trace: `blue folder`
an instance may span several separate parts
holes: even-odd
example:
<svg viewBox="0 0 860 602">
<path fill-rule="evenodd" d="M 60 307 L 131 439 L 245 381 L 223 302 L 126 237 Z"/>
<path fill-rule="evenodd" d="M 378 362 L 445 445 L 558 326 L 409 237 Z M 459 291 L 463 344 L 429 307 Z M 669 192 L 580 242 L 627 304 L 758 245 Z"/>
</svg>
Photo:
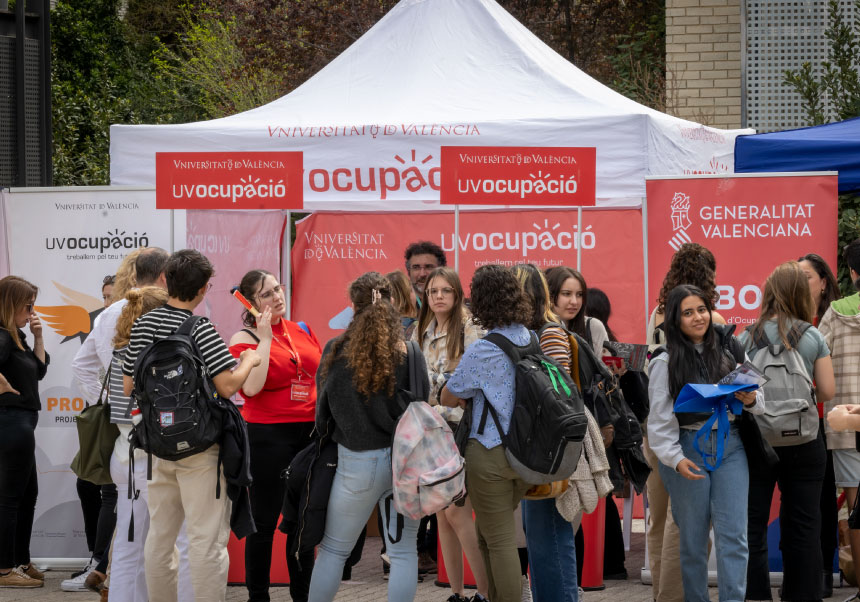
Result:
<svg viewBox="0 0 860 602">
<path fill-rule="evenodd" d="M 743 403 L 734 397 L 735 392 L 756 390 L 759 386 L 754 384 L 735 385 L 701 384 L 685 384 L 674 403 L 674 413 L 710 413 L 711 417 L 706 422 L 697 432 L 694 441 L 694 448 L 702 457 L 705 470 L 713 471 L 718 468 L 722 460 L 725 443 L 729 433 L 729 426 L 728 411 L 739 416 L 743 410 Z M 703 450 L 701 442 L 707 442 L 713 434 L 713 424 L 717 423 L 716 435 L 717 439 L 717 446 L 716 453 L 712 454 Z"/>
</svg>

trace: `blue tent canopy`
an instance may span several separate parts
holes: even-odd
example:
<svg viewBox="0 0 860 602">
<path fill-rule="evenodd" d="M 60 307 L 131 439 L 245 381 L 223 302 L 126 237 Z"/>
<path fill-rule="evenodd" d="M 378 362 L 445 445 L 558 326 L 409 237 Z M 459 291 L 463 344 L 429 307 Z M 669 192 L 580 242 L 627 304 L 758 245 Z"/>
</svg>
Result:
<svg viewBox="0 0 860 602">
<path fill-rule="evenodd" d="M 760 172 L 838 171 L 838 185 L 840 193 L 860 190 L 860 117 L 844 121 L 822 125 L 778 132 L 741 136 L 736 139 L 734 156 L 736 173 Z"/>
</svg>

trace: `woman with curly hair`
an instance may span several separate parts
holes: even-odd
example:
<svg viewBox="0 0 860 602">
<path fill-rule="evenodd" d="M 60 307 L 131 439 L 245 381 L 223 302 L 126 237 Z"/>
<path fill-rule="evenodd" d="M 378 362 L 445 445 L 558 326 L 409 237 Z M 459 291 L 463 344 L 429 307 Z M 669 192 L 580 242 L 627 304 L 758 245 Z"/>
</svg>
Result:
<svg viewBox="0 0 860 602">
<path fill-rule="evenodd" d="M 395 427 L 402 411 L 396 391 L 409 388 L 409 370 L 398 311 L 392 306 L 390 282 L 378 272 L 368 272 L 350 284 L 349 296 L 354 309 L 353 319 L 343 334 L 326 344 L 317 376 L 318 401 L 316 419 L 317 428 L 322 432 L 332 431 L 332 438 L 338 445 L 338 463 L 329 498 L 325 529 L 311 580 L 309 600 L 313 602 L 329 602 L 334 599 L 341 581 L 344 565 L 375 506 L 379 505 L 380 513 L 388 518 L 383 523 L 391 565 L 388 592 L 389 602 L 413 601 L 417 585 L 418 570 L 416 538 L 419 521 L 403 516 L 387 516 L 385 501 L 392 491 L 391 444 Z M 423 358 L 419 353 L 420 375 L 429 390 Z"/>
<path fill-rule="evenodd" d="M 655 348 L 665 343 L 662 325 L 664 318 L 665 307 L 669 292 L 677 286 L 683 284 L 687 284 L 698 287 L 711 302 L 712 307 L 718 300 L 719 296 L 716 290 L 715 276 L 716 262 L 714 255 L 709 249 L 697 243 L 684 243 L 673 256 L 667 273 L 664 279 L 657 301 L 658 305 L 651 313 L 647 330 L 647 343 Z M 725 320 L 718 312 L 712 311 L 712 318 L 715 324 L 726 324 Z"/>
<path fill-rule="evenodd" d="M 289 466 L 295 455 L 309 443 L 314 424 L 316 401 L 315 376 L 321 354 L 320 344 L 308 326 L 285 319 L 286 305 L 284 288 L 270 272 L 260 269 L 247 271 L 237 288 L 259 313 L 256 317 L 247 309 L 241 314 L 245 328 L 232 335 L 229 351 L 237 358 L 247 349 L 256 349 L 263 361 L 251 371 L 240 392 L 244 402 L 242 413 L 247 423 L 250 452 L 250 471 L 253 481 L 249 491 L 252 511 L 257 531 L 247 537 L 245 548 L 246 585 L 250 602 L 268 602 L 273 539 L 285 492 L 285 482 L 280 474 Z M 290 579 L 290 597 L 296 602 L 306 602 L 314 558 L 312 551 L 297 558 L 290 554 L 286 555 Z"/>
<path fill-rule="evenodd" d="M 520 564 L 515 538 L 514 510 L 529 487 L 509 465 L 494 419 L 480 424 L 485 404 L 490 403 L 498 416 L 500 426 L 505 432 L 509 428 L 514 404 L 514 365 L 503 350 L 484 338 L 469 346 L 442 392 L 441 401 L 444 406 L 465 408 L 470 420 L 469 439 L 465 449 L 467 487 L 475 512 L 478 541 L 488 574 L 490 600 L 494 602 L 520 602 L 522 593 Z M 476 270 L 471 282 L 471 308 L 475 321 L 490 333 L 499 333 L 516 345 L 528 345 L 532 339 L 530 333 L 524 324 L 530 322 L 531 308 L 523 290 L 512 271 L 499 265 L 485 265 Z"/>
<path fill-rule="evenodd" d="M 659 461 L 649 446 L 649 438 L 645 436 L 642 450 L 652 469 L 647 482 L 650 517 L 647 533 L 653 597 L 659 602 L 682 602 L 684 598 L 681 573 L 679 541 L 680 535 L 672 515 L 669 497 L 658 469 Z M 663 327 L 665 309 L 669 293 L 677 286 L 684 284 L 695 286 L 702 291 L 712 311 L 711 318 L 715 324 L 725 324 L 725 320 L 712 308 L 717 298 L 715 279 L 716 260 L 710 250 L 697 243 L 686 243 L 674 254 L 658 297 L 658 304 L 652 313 L 648 324 L 646 341 L 653 349 L 666 343 Z"/>
<path fill-rule="evenodd" d="M 431 272 L 424 287 L 418 325 L 413 335 L 413 340 L 420 344 L 427 365 L 430 384 L 430 401 L 455 431 L 463 415 L 462 409 L 437 405 L 442 388 L 458 364 L 465 350 L 484 335 L 483 331 L 474 324 L 470 312 L 465 307 L 463 290 L 458 274 L 450 267 L 439 267 Z M 462 505 L 453 504 L 443 510 L 436 513 L 439 541 L 452 593 L 447 602 L 464 602 L 469 599 L 464 597 L 463 556 L 464 552 L 474 575 L 477 591 L 473 602 L 486 601 L 487 587 L 487 575 L 479 549 L 472 516 L 472 505 L 468 496 Z"/>
</svg>

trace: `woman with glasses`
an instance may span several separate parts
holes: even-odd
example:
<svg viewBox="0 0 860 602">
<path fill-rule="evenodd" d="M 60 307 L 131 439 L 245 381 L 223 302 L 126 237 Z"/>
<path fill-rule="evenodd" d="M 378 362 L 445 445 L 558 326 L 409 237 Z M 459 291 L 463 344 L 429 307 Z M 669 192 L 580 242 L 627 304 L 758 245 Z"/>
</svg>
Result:
<svg viewBox="0 0 860 602">
<path fill-rule="evenodd" d="M 257 532 L 247 538 L 245 548 L 246 585 L 249 593 L 249 602 L 268 601 L 273 537 L 285 493 L 281 472 L 288 467 L 296 453 L 309 443 L 314 424 L 316 404 L 315 376 L 321 355 L 321 348 L 316 337 L 306 325 L 285 319 L 286 307 L 284 288 L 270 272 L 258 269 L 245 274 L 237 288 L 259 313 L 257 317 L 247 310 L 242 315 L 245 328 L 232 336 L 229 349 L 237 358 L 246 348 L 256 349 L 263 361 L 251 371 L 240 392 L 245 401 L 242 412 L 247 424 L 251 457 L 250 467 L 253 483 L 250 489 L 251 504 Z M 291 599 L 297 602 L 306 602 L 314 561 L 313 552 L 300 556 L 299 562 L 287 553 Z"/>
<path fill-rule="evenodd" d="M 31 564 L 29 545 L 38 490 L 35 451 L 35 430 L 41 406 L 37 382 L 45 376 L 49 359 L 44 347 L 41 322 L 33 310 L 38 288 L 16 275 L 0 278 L 0 587 L 19 588 L 43 587 L 44 575 Z M 28 324 L 33 339 L 31 348 L 22 329 Z"/>
<path fill-rule="evenodd" d="M 452 268 L 441 267 L 433 270 L 428 277 L 423 293 L 417 328 L 412 337 L 421 347 L 427 366 L 431 388 L 430 401 L 455 431 L 464 411 L 460 408 L 449 408 L 439 404 L 439 393 L 458 364 L 466 348 L 483 336 L 484 332 L 474 324 L 464 304 L 464 295 L 459 277 Z M 476 580 L 477 592 L 475 602 L 486 599 L 488 584 L 486 571 L 479 547 L 472 517 L 472 506 L 468 496 L 462 506 L 452 505 L 436 514 L 439 540 L 452 593 L 447 602 L 464 602 L 463 552 L 465 554 Z"/>
</svg>

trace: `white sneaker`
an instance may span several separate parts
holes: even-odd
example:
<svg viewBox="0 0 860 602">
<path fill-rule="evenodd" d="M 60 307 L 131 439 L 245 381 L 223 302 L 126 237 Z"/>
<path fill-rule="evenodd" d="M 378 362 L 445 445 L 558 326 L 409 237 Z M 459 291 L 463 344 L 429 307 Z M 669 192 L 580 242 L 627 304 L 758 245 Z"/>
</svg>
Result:
<svg viewBox="0 0 860 602">
<path fill-rule="evenodd" d="M 92 566 L 88 565 L 87 570 L 76 577 L 62 581 L 60 585 L 61 591 L 70 592 L 86 592 L 90 591 L 85 584 L 86 579 L 90 573 L 94 570 L 94 565 Z"/>
<path fill-rule="evenodd" d="M 584 591 L 582 587 L 578 587 L 578 602 L 583 602 L 584 598 Z"/>
<path fill-rule="evenodd" d="M 521 602 L 532 602 L 532 593 L 530 587 L 530 582 L 528 576 L 522 575 L 522 587 Z"/>
</svg>

